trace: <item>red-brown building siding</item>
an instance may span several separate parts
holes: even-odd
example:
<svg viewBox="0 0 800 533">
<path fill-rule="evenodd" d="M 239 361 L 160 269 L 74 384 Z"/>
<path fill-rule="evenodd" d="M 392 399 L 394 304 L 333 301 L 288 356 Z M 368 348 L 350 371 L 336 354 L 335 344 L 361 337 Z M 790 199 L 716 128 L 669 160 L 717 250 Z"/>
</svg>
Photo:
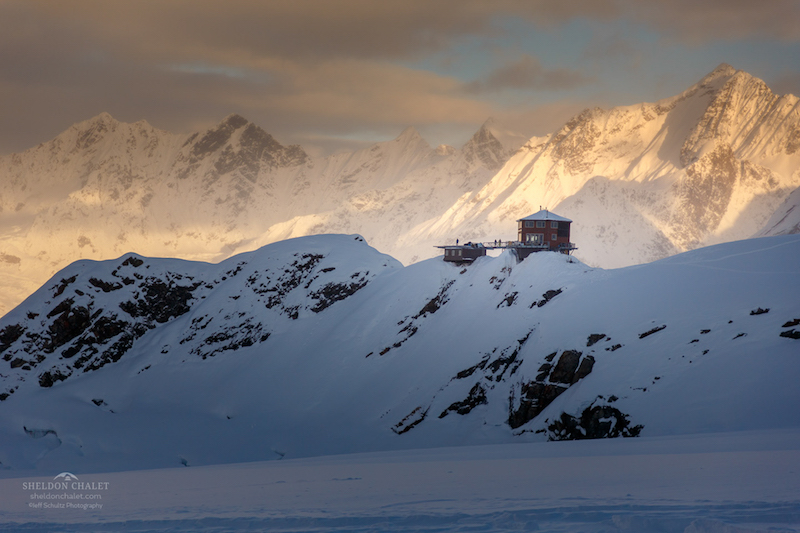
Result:
<svg viewBox="0 0 800 533">
<path fill-rule="evenodd" d="M 564 218 L 544 210 L 519 220 L 518 221 L 518 240 L 524 244 L 528 244 L 541 245 L 547 249 L 554 250 L 558 250 L 560 246 L 565 248 L 570 242 L 570 230 L 571 220 Z"/>
</svg>

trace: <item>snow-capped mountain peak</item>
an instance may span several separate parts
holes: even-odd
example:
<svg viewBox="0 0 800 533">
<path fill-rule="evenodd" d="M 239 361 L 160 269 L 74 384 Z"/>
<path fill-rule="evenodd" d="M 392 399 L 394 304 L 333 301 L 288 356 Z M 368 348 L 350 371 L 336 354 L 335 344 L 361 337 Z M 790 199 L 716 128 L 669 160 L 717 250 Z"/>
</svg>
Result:
<svg viewBox="0 0 800 533">
<path fill-rule="evenodd" d="M 408 126 L 391 142 L 399 144 L 405 147 L 422 148 L 430 150 L 430 146 L 414 126 Z"/>
<path fill-rule="evenodd" d="M 579 256 L 589 263 L 608 267 L 634 264 L 711 243 L 748 237 L 764 225 L 793 189 L 800 187 L 800 105 L 793 95 L 774 95 L 763 82 L 724 63 L 681 94 L 658 101 L 614 108 L 584 110 L 553 133 L 525 141 L 489 118 L 461 148 L 431 147 L 413 126 L 394 138 L 353 152 L 312 159 L 299 145 L 285 146 L 259 126 L 234 113 L 203 132 L 179 136 L 155 129 L 144 121 L 126 125 L 105 113 L 70 128 L 54 139 L 27 151 L 0 158 L 0 218 L 8 232 L 1 236 L 0 267 L 8 307 L 17 304 L 58 268 L 77 258 L 109 258 L 130 250 L 149 255 L 216 261 L 276 240 L 316 233 L 360 233 L 377 246 L 407 263 L 432 256 L 444 241 L 515 239 L 515 222 L 543 205 L 571 219 Z"/>
<path fill-rule="evenodd" d="M 681 95 L 656 102 L 609 109 L 589 108 L 571 119 L 545 141 L 529 142 L 504 165 L 488 184 L 423 228 L 417 234 L 456 235 L 472 240 L 514 232 L 509 222 L 528 215 L 543 204 L 575 221 L 573 235 L 581 257 L 594 264 L 621 266 L 661 257 L 714 242 L 749 237 L 762 227 L 787 195 L 800 185 L 800 108 L 796 96 L 775 96 L 762 80 L 723 64 Z"/>
<path fill-rule="evenodd" d="M 513 150 L 504 146 L 495 134 L 494 126 L 494 121 L 490 119 L 485 122 L 466 144 L 462 147 L 462 151 L 467 162 L 471 164 L 479 164 L 489 170 L 496 171 L 507 161 Z"/>
</svg>

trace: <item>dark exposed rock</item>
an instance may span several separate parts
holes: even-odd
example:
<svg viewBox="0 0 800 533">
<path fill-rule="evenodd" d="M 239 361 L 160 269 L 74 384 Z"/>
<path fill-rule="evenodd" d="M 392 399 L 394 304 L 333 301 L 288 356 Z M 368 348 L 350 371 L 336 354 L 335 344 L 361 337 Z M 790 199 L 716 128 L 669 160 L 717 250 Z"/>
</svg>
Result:
<svg viewBox="0 0 800 533">
<path fill-rule="evenodd" d="M 142 288 L 144 292 L 142 296 L 135 300 L 120 303 L 120 308 L 134 318 L 145 317 L 160 323 L 165 323 L 171 318 L 180 316 L 188 312 L 190 308 L 188 301 L 193 298 L 192 292 L 201 284 L 197 283 L 187 286 L 176 285 L 171 279 L 168 283 L 161 279 L 149 277 Z"/>
<path fill-rule="evenodd" d="M 538 370 L 539 373 L 536 378 L 536 381 L 545 381 L 553 365 L 549 363 L 543 363 Z"/>
<path fill-rule="evenodd" d="M 530 307 L 532 308 L 535 306 L 542 307 L 555 297 L 563 292 L 563 289 L 558 289 L 556 290 L 550 290 L 546 291 L 543 295 L 543 299 L 533 303 Z"/>
<path fill-rule="evenodd" d="M 582 353 L 574 350 L 565 350 L 561 355 L 552 372 L 550 375 L 550 381 L 555 383 L 572 384 Z"/>
<path fill-rule="evenodd" d="M 496 308 L 505 307 L 509 307 L 514 304 L 519 292 L 515 291 L 505 295 L 504 299 L 498 304 Z"/>
<path fill-rule="evenodd" d="M 19 324 L 11 324 L 0 330 L 0 355 L 4 352 L 26 332 L 26 328 Z"/>
<path fill-rule="evenodd" d="M 788 321 L 781 326 L 784 328 L 786 328 L 795 326 L 800 325 L 800 318 L 795 318 L 795 319 Z"/>
<path fill-rule="evenodd" d="M 511 393 L 508 422 L 513 430 L 525 424 L 537 416 L 557 397 L 571 385 L 590 374 L 596 360 L 591 356 L 586 356 L 581 361 L 581 352 L 570 350 L 565 350 L 555 365 L 549 362 L 541 364 L 535 381 L 525 382 L 520 385 L 519 400 L 516 400 L 513 388 Z M 547 356 L 546 361 L 552 361 L 556 353 Z M 550 381 L 546 382 L 549 373 Z"/>
<path fill-rule="evenodd" d="M 407 432 L 412 429 L 420 423 L 426 418 L 429 409 L 424 409 L 420 406 L 418 406 L 407 415 L 399 422 L 392 427 L 392 431 L 399 435 Z"/>
<path fill-rule="evenodd" d="M 448 300 L 447 290 L 451 287 L 454 282 L 453 280 L 445 284 L 436 296 L 426 303 L 420 311 L 415 315 L 412 318 L 416 319 L 424 315 L 432 314 L 439 310 Z"/>
<path fill-rule="evenodd" d="M 47 318 L 51 318 L 57 315 L 69 310 L 74 302 L 74 298 L 68 298 L 62 301 L 47 314 Z"/>
<path fill-rule="evenodd" d="M 781 338 L 782 337 L 794 339 L 800 339 L 800 330 L 796 330 L 792 329 L 793 330 L 784 331 L 780 333 Z"/>
<path fill-rule="evenodd" d="M 133 256 L 129 256 L 121 265 L 122 266 L 131 266 L 135 268 L 136 268 L 140 266 L 145 262 L 143 260 L 137 257 Z"/>
<path fill-rule="evenodd" d="M 605 334 L 591 334 L 588 336 L 587 343 L 587 347 L 591 347 L 592 346 L 601 340 L 607 337 L 606 336 Z"/>
<path fill-rule="evenodd" d="M 311 309 L 313 312 L 318 313 L 332 305 L 334 303 L 342 300 L 354 294 L 368 283 L 366 279 L 362 279 L 357 282 L 347 283 L 330 283 L 325 285 L 318 291 L 312 292 L 309 296 L 318 301 Z"/>
<path fill-rule="evenodd" d="M 488 354 L 482 361 L 475 365 L 459 372 L 457 374 L 454 379 L 463 379 L 468 377 L 474 374 L 478 370 L 483 370 L 486 366 L 489 360 Z"/>
<path fill-rule="evenodd" d="M 750 314 L 751 316 L 756 315 L 765 314 L 769 312 L 770 308 L 763 309 L 759 307 L 759 308 L 756 309 L 751 311 Z"/>
<path fill-rule="evenodd" d="M 121 289 L 123 285 L 120 283 L 111 283 L 95 278 L 90 278 L 89 283 L 94 286 L 99 288 L 107 293 L 116 290 Z"/>
<path fill-rule="evenodd" d="M 59 285 L 54 288 L 56 292 L 54 293 L 53 297 L 58 297 L 63 293 L 67 286 L 74 282 L 77 278 L 77 275 L 71 277 L 66 279 L 62 279 Z"/>
<path fill-rule="evenodd" d="M 568 388 L 563 386 L 539 382 L 528 382 L 522 384 L 520 388 L 520 396 L 518 401 L 516 400 L 513 389 L 511 394 L 508 423 L 511 428 L 515 429 L 520 427 L 536 417 L 556 398 Z"/>
<path fill-rule="evenodd" d="M 442 287 L 437 295 L 427 302 L 419 312 L 410 319 L 413 319 L 398 332 L 406 334 L 403 338 L 391 346 L 387 347 L 380 352 L 379 355 L 384 355 L 393 348 L 398 348 L 417 332 L 419 327 L 414 321 L 423 318 L 423 319 L 439 310 L 445 304 L 450 301 L 447 292 L 456 280 L 451 280 Z M 406 320 L 405 319 L 399 323 L 401 324 Z"/>
<path fill-rule="evenodd" d="M 590 374 L 593 368 L 595 361 L 594 357 L 590 356 L 587 356 L 582 359 L 578 368 L 575 374 L 571 383 L 573 384 Z"/>
<path fill-rule="evenodd" d="M 102 351 L 100 357 L 92 359 L 90 363 L 83 371 L 86 372 L 96 370 L 110 363 L 117 362 L 126 352 L 132 348 L 135 338 L 133 334 L 127 333 L 123 333 L 119 339 L 110 346 Z M 90 360 L 94 354 L 90 352 L 75 362 L 74 367 L 79 369 L 86 362 Z"/>
<path fill-rule="evenodd" d="M 91 322 L 90 318 L 90 314 L 87 308 L 82 306 L 72 307 L 72 300 L 68 299 L 54 309 L 47 317 L 52 317 L 59 312 L 61 313 L 52 323 L 48 329 L 49 337 L 44 344 L 43 349 L 46 353 L 51 353 L 84 332 Z"/>
<path fill-rule="evenodd" d="M 510 355 L 499 357 L 487 365 L 487 369 L 493 376 L 495 381 L 499 382 L 507 370 L 512 367 L 512 375 L 520 363 L 517 363 L 518 349 L 515 349 Z"/>
<path fill-rule="evenodd" d="M 608 348 L 605 349 L 608 351 L 609 351 L 613 352 L 622 347 L 622 344 L 616 344 Z"/>
<path fill-rule="evenodd" d="M 627 415 L 613 407 L 605 405 L 596 405 L 586 408 L 577 418 L 566 413 L 562 413 L 559 418 L 548 426 L 548 439 L 552 441 L 628 437 L 638 437 L 643 427 L 642 425 L 631 426 Z"/>
<path fill-rule="evenodd" d="M 464 400 L 458 401 L 453 403 L 439 415 L 439 418 L 443 418 L 451 412 L 455 411 L 457 414 L 466 415 L 479 405 L 483 405 L 487 403 L 486 392 L 484 388 L 479 384 L 475 384 L 469 392 L 468 396 Z"/>
<path fill-rule="evenodd" d="M 639 339 L 642 339 L 660 331 L 666 328 L 668 326 L 664 325 L 661 325 L 663 326 L 658 326 L 647 331 L 643 333 L 639 334 Z"/>
<path fill-rule="evenodd" d="M 254 278 L 248 278 L 248 284 L 256 294 L 263 294 L 270 293 L 265 305 L 269 309 L 282 305 L 284 297 L 299 286 L 308 279 L 316 265 L 324 258 L 324 255 L 318 254 L 295 254 L 296 259 L 289 267 L 285 269 L 278 279 L 266 286 L 262 285 L 256 287 Z M 299 316 L 298 309 L 290 310 L 285 309 L 283 312 L 289 316 L 296 315 L 295 318 Z"/>
<path fill-rule="evenodd" d="M 54 368 L 50 370 L 45 372 L 39 376 L 39 384 L 41 387 L 46 388 L 53 386 L 56 382 L 64 380 L 68 378 L 72 374 L 62 372 L 59 368 Z"/>
<path fill-rule="evenodd" d="M 16 391 L 16 387 L 14 388 L 8 389 L 4 392 L 0 394 L 0 402 L 4 401 L 12 394 Z"/>
</svg>

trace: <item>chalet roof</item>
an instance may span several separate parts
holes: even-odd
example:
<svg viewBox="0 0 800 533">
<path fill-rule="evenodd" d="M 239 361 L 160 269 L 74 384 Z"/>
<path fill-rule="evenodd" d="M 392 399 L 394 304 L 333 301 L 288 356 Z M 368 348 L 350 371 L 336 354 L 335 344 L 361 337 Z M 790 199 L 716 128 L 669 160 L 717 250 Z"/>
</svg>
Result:
<svg viewBox="0 0 800 533">
<path fill-rule="evenodd" d="M 538 220 L 548 220 L 555 221 L 572 222 L 572 220 L 555 214 L 546 210 L 540 210 L 538 212 L 523 218 L 517 220 L 517 221 Z"/>
</svg>

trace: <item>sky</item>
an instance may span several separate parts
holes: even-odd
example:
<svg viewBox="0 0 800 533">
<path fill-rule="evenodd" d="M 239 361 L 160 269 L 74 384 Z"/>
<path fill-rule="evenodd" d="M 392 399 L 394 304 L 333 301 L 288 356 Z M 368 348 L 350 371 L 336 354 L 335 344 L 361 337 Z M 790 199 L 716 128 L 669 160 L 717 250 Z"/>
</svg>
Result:
<svg viewBox="0 0 800 533">
<path fill-rule="evenodd" d="M 776 93 L 800 95 L 800 0 L 678 0 L 664 1 L 618 0 L 275 0 L 261 1 L 229 0 L 62 0 L 0 0 L 0 154 L 17 153 L 54 137 L 72 125 L 106 111 L 122 122 L 144 121 L 173 133 L 189 133 L 210 127 L 235 112 L 264 128 L 283 144 L 300 144 L 313 155 L 322 155 L 396 137 L 407 126 L 415 126 L 431 145 L 462 146 L 489 116 L 504 127 L 528 136 L 550 134 L 582 109 L 651 102 L 681 93 L 723 62 L 763 79 Z"/>
</svg>

